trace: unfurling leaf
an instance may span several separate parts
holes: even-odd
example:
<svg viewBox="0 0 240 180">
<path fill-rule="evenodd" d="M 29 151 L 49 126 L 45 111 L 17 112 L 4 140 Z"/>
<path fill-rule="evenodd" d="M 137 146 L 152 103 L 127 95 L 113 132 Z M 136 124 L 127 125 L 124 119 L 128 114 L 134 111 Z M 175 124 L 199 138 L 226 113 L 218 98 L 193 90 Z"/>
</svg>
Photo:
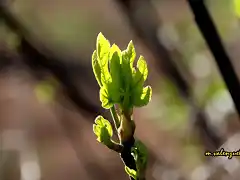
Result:
<svg viewBox="0 0 240 180">
<path fill-rule="evenodd" d="M 128 57 L 130 62 L 129 63 L 131 68 L 133 68 L 133 64 L 136 57 L 135 47 L 134 46 L 132 41 L 130 41 L 126 50 L 127 54 Z"/>
<path fill-rule="evenodd" d="M 97 38 L 97 49 L 96 47 L 97 57 L 98 63 L 101 70 L 101 83 L 103 86 L 109 84 L 107 83 L 111 82 L 111 77 L 109 72 L 108 63 L 109 59 L 110 45 L 109 41 L 104 37 L 102 33 L 99 33 L 98 37 Z"/>
<path fill-rule="evenodd" d="M 140 57 L 137 63 L 137 67 L 142 75 L 143 80 L 145 81 L 147 79 L 148 73 L 147 64 L 143 56 L 140 56 Z"/>
<path fill-rule="evenodd" d="M 108 146 L 113 142 L 111 142 L 111 138 L 113 134 L 112 126 L 111 125 L 109 121 L 105 119 L 101 116 L 97 116 L 95 120 L 95 124 L 93 126 L 93 131 L 97 137 L 97 141 L 104 143 L 107 147 Z"/>
<path fill-rule="evenodd" d="M 140 88 L 138 89 L 136 89 L 132 92 L 134 92 L 132 96 L 133 96 L 132 98 L 132 102 L 134 106 L 139 107 L 145 106 L 150 102 L 152 94 L 152 90 L 150 86 L 147 86 L 143 88 L 138 87 Z"/>
<path fill-rule="evenodd" d="M 109 84 L 108 92 L 109 90 L 109 95 L 114 103 L 118 103 L 120 102 L 121 94 L 122 82 L 121 73 L 122 75 L 121 64 L 121 59 L 122 59 L 121 55 L 121 51 L 118 47 L 117 45 L 113 44 L 110 51 L 110 73 L 112 78 L 112 82 L 113 83 Z"/>
<path fill-rule="evenodd" d="M 98 58 L 104 63 L 102 64 L 106 64 L 108 60 L 108 57 L 110 49 L 110 43 L 104 36 L 101 32 L 100 32 L 97 37 L 97 42 L 96 46 Z"/>
<path fill-rule="evenodd" d="M 136 55 L 135 49 L 133 44 L 131 40 L 128 45 L 127 49 L 122 52 L 122 76 L 124 81 L 123 88 L 127 90 L 125 91 L 129 91 L 132 81 L 133 65 Z"/>
<path fill-rule="evenodd" d="M 95 77 L 100 87 L 102 86 L 101 77 L 101 69 L 98 59 L 96 50 L 95 50 L 92 55 L 92 66 Z"/>
<path fill-rule="evenodd" d="M 103 86 L 104 87 L 101 87 L 99 94 L 100 92 L 100 100 L 102 103 L 102 107 L 106 109 L 109 109 L 114 105 L 112 101 L 110 96 L 109 95 L 108 89 L 107 88 Z"/>
<path fill-rule="evenodd" d="M 136 71 L 134 68 L 133 73 L 133 80 L 131 88 L 133 89 L 135 88 L 139 88 L 143 86 L 144 82 L 147 78 L 148 74 L 147 64 L 143 56 L 140 56 L 140 57 L 137 63 L 137 67 Z"/>
<path fill-rule="evenodd" d="M 128 168 L 130 167 L 125 166 L 125 170 L 127 174 L 136 180 L 137 180 L 137 172 L 133 169 Z"/>
</svg>

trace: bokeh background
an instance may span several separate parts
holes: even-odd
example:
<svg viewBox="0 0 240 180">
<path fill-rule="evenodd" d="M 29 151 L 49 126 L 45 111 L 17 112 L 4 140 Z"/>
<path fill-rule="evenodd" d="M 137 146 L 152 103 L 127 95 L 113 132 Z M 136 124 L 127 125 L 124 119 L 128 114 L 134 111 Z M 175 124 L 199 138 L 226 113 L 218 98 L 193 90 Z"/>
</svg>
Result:
<svg viewBox="0 0 240 180">
<path fill-rule="evenodd" d="M 224 157 L 208 158 L 204 156 L 206 150 L 213 151 L 221 147 L 227 150 L 236 150 L 240 148 L 239 137 L 240 123 L 231 98 L 214 60 L 201 35 L 195 23 L 187 2 L 183 0 L 85 0 L 15 0 L 6 2 L 5 6 L 15 19 L 25 30 L 20 31 L 12 29 L 4 19 L 0 18 L 0 126 L 1 135 L 0 180 L 127 180 L 122 163 L 118 155 L 97 142 L 92 129 L 93 120 L 99 113 L 109 118 L 109 113 L 102 108 L 98 96 L 99 88 L 94 78 L 91 66 L 91 58 L 95 45 L 97 34 L 101 31 L 112 43 L 116 43 L 121 49 L 125 49 L 129 41 L 133 40 L 138 56 L 143 54 L 149 65 L 149 71 L 148 84 L 152 86 L 153 92 L 152 99 L 148 106 L 134 110 L 134 118 L 137 124 L 136 137 L 145 143 L 149 152 L 149 160 L 147 172 L 147 180 L 222 180 L 239 179 L 240 165 L 238 157 L 234 157 L 230 160 Z M 206 0 L 206 4 L 212 16 L 236 71 L 239 76 L 240 25 L 239 20 L 235 13 L 232 0 Z M 35 56 L 28 58 L 17 53 L 17 48 L 21 41 L 22 36 L 27 39 L 30 44 L 46 57 L 44 60 Z"/>
</svg>

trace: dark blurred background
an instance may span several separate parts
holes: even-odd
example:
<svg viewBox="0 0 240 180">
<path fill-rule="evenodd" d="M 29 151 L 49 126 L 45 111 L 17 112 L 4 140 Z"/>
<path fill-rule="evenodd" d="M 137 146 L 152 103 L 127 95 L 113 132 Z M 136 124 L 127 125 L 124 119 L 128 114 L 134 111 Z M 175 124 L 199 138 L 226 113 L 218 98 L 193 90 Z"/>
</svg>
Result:
<svg viewBox="0 0 240 180">
<path fill-rule="evenodd" d="M 227 150 L 236 150 L 240 149 L 239 136 L 240 124 L 231 98 L 214 60 L 201 35 L 195 23 L 187 2 L 183 0 L 44 0 L 0 0 L 0 71 L 0 121 L 1 143 L 0 180 L 127 180 L 122 163 L 118 155 L 97 142 L 92 129 L 93 120 L 99 113 L 109 118 L 109 113 L 102 108 L 99 99 L 99 89 L 93 75 L 91 64 L 91 58 L 95 45 L 97 34 L 101 31 L 111 43 L 116 43 L 121 49 L 125 49 L 129 41 L 133 40 L 138 56 L 143 54 L 149 65 L 148 84 L 152 86 L 153 92 L 152 100 L 147 107 L 134 110 L 134 118 L 137 124 L 136 137 L 145 143 L 149 151 L 149 162 L 147 172 L 147 180 L 239 180 L 240 164 L 238 156 L 229 160 L 223 157 L 207 158 L 203 155 L 206 150 L 213 151 L 221 147 Z M 240 46 L 240 27 L 239 20 L 235 13 L 232 0 L 206 0 L 206 4 L 212 16 L 236 71 L 240 77 L 240 64 L 238 60 Z"/>
</svg>

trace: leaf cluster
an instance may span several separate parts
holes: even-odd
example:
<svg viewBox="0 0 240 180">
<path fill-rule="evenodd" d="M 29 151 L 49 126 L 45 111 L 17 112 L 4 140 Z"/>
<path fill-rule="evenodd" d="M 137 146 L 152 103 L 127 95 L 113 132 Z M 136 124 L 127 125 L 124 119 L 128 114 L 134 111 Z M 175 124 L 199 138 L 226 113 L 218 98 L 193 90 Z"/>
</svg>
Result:
<svg viewBox="0 0 240 180">
<path fill-rule="evenodd" d="M 127 108 L 138 107 L 144 106 L 148 104 L 151 98 L 152 90 L 150 86 L 144 87 L 144 83 L 147 78 L 148 74 L 147 64 L 143 56 L 140 56 L 137 62 L 137 66 L 133 67 L 136 56 L 135 48 L 131 40 L 128 45 L 126 50 L 122 51 L 119 48 L 116 44 L 110 45 L 110 42 L 104 37 L 102 33 L 99 33 L 97 40 L 96 49 L 93 53 L 92 58 L 92 65 L 94 74 L 97 81 L 100 87 L 100 100 L 102 103 L 102 108 L 109 109 L 115 105 L 113 104 L 119 104 L 123 107 Z"/>
<path fill-rule="evenodd" d="M 134 138 L 133 137 L 135 129 L 135 122 L 131 119 L 134 107 L 141 107 L 147 105 L 151 99 L 152 91 L 151 86 L 144 86 L 144 82 L 146 81 L 148 74 L 147 64 L 143 56 L 140 56 L 136 63 L 136 67 L 134 67 L 134 63 L 136 56 L 135 48 L 132 41 L 130 41 L 126 49 L 122 51 L 120 49 L 116 44 L 110 45 L 110 42 L 100 32 L 97 38 L 96 48 L 92 55 L 92 66 L 95 77 L 100 87 L 99 95 L 103 108 L 110 109 L 118 136 L 120 143 L 117 143 L 112 140 L 113 130 L 109 121 L 100 116 L 97 117 L 93 126 L 93 131 L 97 137 L 97 141 L 101 142 L 109 148 L 121 154 L 124 148 L 124 144 Z M 147 151 L 145 146 L 139 141 L 136 140 L 131 150 L 129 148 L 129 153 L 135 161 L 136 169 L 132 169 L 127 166 L 125 162 L 125 170 L 129 176 L 137 180 L 144 179 L 147 160 Z M 118 104 L 119 111 L 115 108 Z"/>
</svg>

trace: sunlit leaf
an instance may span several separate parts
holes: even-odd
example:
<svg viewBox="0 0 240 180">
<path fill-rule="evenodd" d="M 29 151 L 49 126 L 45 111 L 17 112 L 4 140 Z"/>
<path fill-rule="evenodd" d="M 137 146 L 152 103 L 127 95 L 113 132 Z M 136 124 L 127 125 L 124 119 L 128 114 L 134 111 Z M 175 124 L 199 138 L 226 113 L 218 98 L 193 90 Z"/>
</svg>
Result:
<svg viewBox="0 0 240 180">
<path fill-rule="evenodd" d="M 97 81 L 100 87 L 102 86 L 101 77 L 101 69 L 98 59 L 96 50 L 95 50 L 92 55 L 92 65 L 94 74 Z"/>
<path fill-rule="evenodd" d="M 111 138 L 113 134 L 112 126 L 111 125 L 109 121 L 105 119 L 101 116 L 97 116 L 95 120 L 95 124 L 93 126 L 93 131 L 97 137 L 97 141 L 98 141 L 105 144 L 106 145 L 112 144 L 111 143 Z"/>
<path fill-rule="evenodd" d="M 128 91 L 131 85 L 132 81 L 133 64 L 136 57 L 136 54 L 134 46 L 132 41 L 130 41 L 128 45 L 127 49 L 122 52 L 122 74 L 124 81 L 124 87 L 122 87 Z"/>
<path fill-rule="evenodd" d="M 122 75 L 121 68 L 121 51 L 118 47 L 118 46 L 114 44 L 111 48 L 110 55 L 110 73 L 112 78 L 112 82 L 113 83 L 109 84 L 109 89 L 108 87 L 109 94 L 112 99 L 115 103 L 119 103 L 120 101 L 121 91 L 120 93 L 122 86 L 122 82 L 121 73 Z"/>
<path fill-rule="evenodd" d="M 138 89 L 140 90 L 136 89 L 134 89 L 136 90 L 132 92 L 134 92 L 132 95 L 132 102 L 134 106 L 141 107 L 146 105 L 150 102 L 152 94 L 152 90 L 150 86 L 145 86 L 147 87 L 142 88 L 144 89 L 140 88 Z"/>
<path fill-rule="evenodd" d="M 143 76 L 144 82 L 147 78 L 148 74 L 147 64 L 143 56 L 140 56 L 140 57 L 137 63 L 137 67 Z"/>
<path fill-rule="evenodd" d="M 102 103 L 102 107 L 106 109 L 110 109 L 113 105 L 113 103 L 109 95 L 108 91 L 105 87 L 101 87 L 100 92 L 100 100 Z"/>
<path fill-rule="evenodd" d="M 108 40 L 104 37 L 102 33 L 99 33 L 98 37 L 97 38 L 97 43 L 96 47 L 98 60 L 101 71 L 101 83 L 104 85 L 108 84 L 111 80 L 111 77 L 109 71 L 108 64 L 109 60 L 110 44 Z"/>
<path fill-rule="evenodd" d="M 132 89 L 133 88 L 137 88 L 135 87 L 143 86 L 144 81 L 147 79 L 148 73 L 147 64 L 143 56 L 140 56 L 140 57 L 137 63 L 137 67 L 136 71 L 134 68 L 133 77 Z"/>
</svg>

